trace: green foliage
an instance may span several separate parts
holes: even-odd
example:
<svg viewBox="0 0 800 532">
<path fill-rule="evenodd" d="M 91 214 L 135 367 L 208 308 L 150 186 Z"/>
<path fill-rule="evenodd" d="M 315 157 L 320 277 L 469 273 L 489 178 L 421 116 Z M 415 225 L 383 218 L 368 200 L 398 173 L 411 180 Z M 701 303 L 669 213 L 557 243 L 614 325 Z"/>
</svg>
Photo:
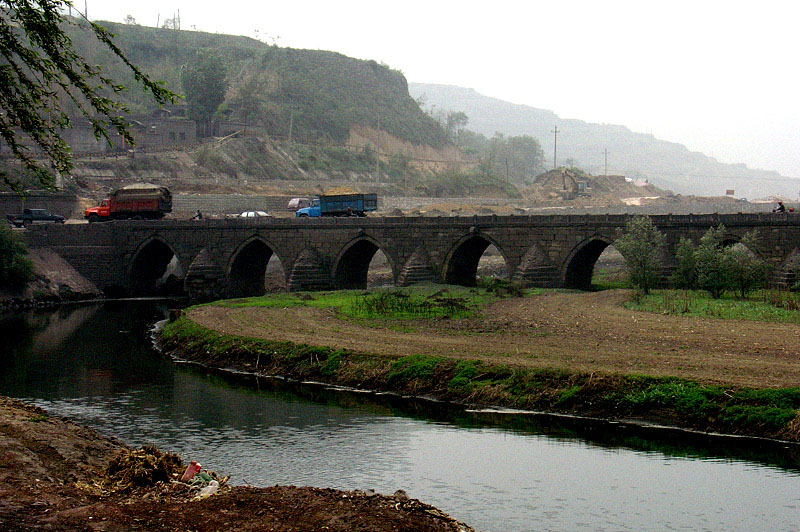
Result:
<svg viewBox="0 0 800 532">
<path fill-rule="evenodd" d="M 485 178 L 493 178 L 512 183 L 521 184 L 530 184 L 544 168 L 544 155 L 539 141 L 528 135 L 506 137 L 499 133 L 490 139 L 486 139 L 483 135 L 467 131 L 461 131 L 459 138 L 459 144 L 464 152 L 479 158 L 478 173 Z"/>
<path fill-rule="evenodd" d="M 699 245 L 695 246 L 690 240 L 682 238 L 676 249 L 677 269 L 672 279 L 676 286 L 683 288 L 700 288 L 706 290 L 713 298 L 718 299 L 728 290 L 736 291 L 742 299 L 746 298 L 752 291 L 765 285 L 769 269 L 767 264 L 753 253 L 752 249 L 758 249 L 759 243 L 756 231 L 745 234 L 740 243 L 725 246 L 725 226 L 708 229 L 701 239 Z"/>
<path fill-rule="evenodd" d="M 441 358 L 422 355 L 411 355 L 399 359 L 392 364 L 387 380 L 390 384 L 397 385 L 402 385 L 417 380 L 424 380 L 431 377 L 436 367 L 442 360 Z"/>
<path fill-rule="evenodd" d="M 729 296 L 723 296 L 715 299 L 703 292 L 665 290 L 653 291 L 647 296 L 628 301 L 625 305 L 628 309 L 664 314 L 698 316 L 712 318 L 757 321 L 800 323 L 800 314 L 796 307 L 788 307 L 776 306 L 770 298 L 769 293 L 765 291 L 763 300 L 745 300 L 735 299 Z"/>
<path fill-rule="evenodd" d="M 765 285 L 767 277 L 768 269 L 767 263 L 755 255 L 751 249 L 757 249 L 758 242 L 756 231 L 745 235 L 740 243 L 725 247 L 722 251 L 722 261 L 729 285 L 732 290 L 736 290 L 742 299 L 746 298 L 752 291 Z"/>
<path fill-rule="evenodd" d="M 458 287 L 434 285 L 420 285 L 403 289 L 381 289 L 372 291 L 354 290 L 342 290 L 327 292 L 272 294 L 260 297 L 218 301 L 210 304 L 231 308 L 252 307 L 285 308 L 307 306 L 317 308 L 335 308 L 341 317 L 363 320 L 396 320 L 443 317 L 458 318 L 471 316 L 475 309 L 496 297 L 501 297 L 495 292 Z"/>
<path fill-rule="evenodd" d="M 728 287 L 729 283 L 726 274 L 724 257 L 721 251 L 725 234 L 725 227 L 721 225 L 717 228 L 710 228 L 701 238 L 700 242 L 695 251 L 695 261 L 697 272 L 697 281 L 698 287 L 707 291 L 715 299 L 719 299 Z"/>
<path fill-rule="evenodd" d="M 224 100 L 227 86 L 225 65 L 220 57 L 207 52 L 197 54 L 193 61 L 183 66 L 181 70 L 181 84 L 185 93 L 188 109 L 189 118 L 202 123 L 208 123 L 212 118 Z"/>
<path fill-rule="evenodd" d="M 461 391 L 465 390 L 472 386 L 473 382 L 478 375 L 478 371 L 483 365 L 480 361 L 462 360 L 456 362 L 453 371 L 453 375 L 448 384 L 448 388 L 452 390 Z"/>
<path fill-rule="evenodd" d="M 779 430 L 795 418 L 800 407 L 800 389 L 794 388 L 773 390 L 767 389 L 758 390 L 746 389 L 731 391 L 718 386 L 705 386 L 694 382 L 677 379 L 669 379 L 665 381 L 651 383 L 642 388 L 633 390 L 620 396 L 620 402 L 638 410 L 669 407 L 674 408 L 677 413 L 689 419 L 697 419 L 718 418 L 722 424 L 730 427 L 741 426 L 765 426 L 772 430 Z"/>
<path fill-rule="evenodd" d="M 695 245 L 691 240 L 685 237 L 681 237 L 675 251 L 677 266 L 675 271 L 672 276 L 671 281 L 677 288 L 694 289 L 697 285 L 697 269 L 695 255 Z"/>
<path fill-rule="evenodd" d="M 1 0 L 3 15 L 0 19 L 0 48 L 3 59 L 0 69 L 0 136 L 23 167 L 36 175 L 42 187 L 53 188 L 53 175 L 48 166 L 64 174 L 73 169 L 70 151 L 61 133 L 70 128 L 75 116 L 83 116 L 91 123 L 95 136 L 110 141 L 109 130 L 114 131 L 133 144 L 129 127 L 121 115 L 128 110 L 118 95 L 125 89 L 101 68 L 81 54 L 70 38 L 69 27 L 79 28 L 93 47 L 97 45 L 117 60 L 125 71 L 159 104 L 174 100 L 175 95 L 147 76 L 124 55 L 104 28 L 92 22 L 73 19 L 63 14 L 71 3 L 67 0 Z M 0 180 L 15 190 L 21 190 L 21 185 L 14 175 L 0 170 Z M 32 145 L 42 151 L 49 164 L 45 164 L 33 150 Z"/>
<path fill-rule="evenodd" d="M 648 216 L 638 216 L 630 218 L 627 222 L 625 229 L 613 244 L 625 258 L 628 266 L 628 271 L 632 284 L 644 294 L 648 294 L 651 288 L 655 286 L 659 278 L 662 252 L 666 239 L 664 235 L 658 231 Z"/>
<path fill-rule="evenodd" d="M 6 286 L 14 290 L 22 289 L 33 276 L 33 266 L 29 259 L 26 258 L 27 250 L 24 244 L 3 221 L 0 227 L 0 286 Z"/>
<path fill-rule="evenodd" d="M 492 293 L 501 298 L 510 297 L 525 297 L 525 289 L 522 283 L 496 277 L 481 277 L 477 282 L 477 286 L 482 289 L 486 290 L 487 293 Z"/>
</svg>

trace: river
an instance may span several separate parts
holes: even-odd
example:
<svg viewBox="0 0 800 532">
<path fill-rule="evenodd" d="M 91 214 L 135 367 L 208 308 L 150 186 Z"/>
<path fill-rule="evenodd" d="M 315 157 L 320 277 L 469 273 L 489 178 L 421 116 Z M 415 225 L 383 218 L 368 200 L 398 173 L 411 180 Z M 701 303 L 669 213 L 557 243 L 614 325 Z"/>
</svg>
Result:
<svg viewBox="0 0 800 532">
<path fill-rule="evenodd" d="M 175 362 L 152 349 L 148 329 L 166 310 L 166 304 L 149 301 L 72 307 L 0 320 L 0 394 L 19 398 L 118 438 L 133 446 L 151 444 L 233 477 L 231 483 L 261 485 L 287 484 L 348 489 L 370 489 L 389 494 L 400 488 L 482 531 L 495 532 L 518 531 L 640 530 L 796 531 L 800 522 L 800 449 L 767 442 L 688 435 L 678 431 L 643 429 L 623 425 L 509 412 L 476 412 L 441 403 L 406 400 L 395 396 L 352 392 L 242 375 L 229 375 Z"/>
</svg>

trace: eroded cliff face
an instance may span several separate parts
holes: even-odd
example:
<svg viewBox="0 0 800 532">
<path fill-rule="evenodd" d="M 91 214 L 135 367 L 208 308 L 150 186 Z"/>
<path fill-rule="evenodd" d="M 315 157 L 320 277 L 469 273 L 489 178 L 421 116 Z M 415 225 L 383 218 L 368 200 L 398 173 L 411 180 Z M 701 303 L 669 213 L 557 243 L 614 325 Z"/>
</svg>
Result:
<svg viewBox="0 0 800 532">
<path fill-rule="evenodd" d="M 33 264 L 34 270 L 34 278 L 22 291 L 12 291 L 0 287 L 0 312 L 28 308 L 45 307 L 59 304 L 64 302 L 95 299 L 101 297 L 101 293 L 94 284 L 90 282 L 55 252 L 49 249 L 34 249 L 29 251 L 27 256 Z"/>
</svg>

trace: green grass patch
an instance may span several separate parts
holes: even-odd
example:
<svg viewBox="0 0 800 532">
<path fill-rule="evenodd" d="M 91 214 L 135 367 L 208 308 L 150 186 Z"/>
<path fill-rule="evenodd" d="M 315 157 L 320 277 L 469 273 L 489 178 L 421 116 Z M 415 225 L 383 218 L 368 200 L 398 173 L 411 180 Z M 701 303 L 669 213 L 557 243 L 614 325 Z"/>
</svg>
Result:
<svg viewBox="0 0 800 532">
<path fill-rule="evenodd" d="M 423 318 L 463 318 L 472 316 L 482 305 L 499 298 L 520 294 L 524 295 L 527 291 L 513 292 L 499 290 L 495 287 L 488 288 L 474 288 L 432 285 L 423 285 L 404 289 L 386 288 L 367 290 L 341 290 L 325 292 L 304 292 L 273 294 L 257 297 L 218 301 L 208 304 L 230 308 L 260 307 L 269 308 L 282 308 L 307 307 L 335 309 L 340 317 L 363 320 L 403 320 Z"/>
<path fill-rule="evenodd" d="M 427 380 L 432 376 L 436 367 L 443 359 L 425 355 L 414 355 L 401 358 L 393 363 L 387 376 L 387 380 L 389 384 L 407 383 L 416 380 Z"/>
<path fill-rule="evenodd" d="M 744 300 L 728 295 L 718 299 L 713 299 L 702 291 L 672 290 L 656 290 L 645 296 L 640 296 L 625 303 L 625 307 L 633 310 L 651 312 L 672 315 L 682 315 L 724 319 L 794 323 L 800 323 L 800 311 L 783 308 L 771 304 L 764 293 L 758 292 L 749 299 Z"/>
<path fill-rule="evenodd" d="M 598 290 L 621 289 L 629 289 L 633 288 L 626 269 L 622 268 L 595 268 L 593 274 L 591 283 L 593 288 Z"/>
</svg>

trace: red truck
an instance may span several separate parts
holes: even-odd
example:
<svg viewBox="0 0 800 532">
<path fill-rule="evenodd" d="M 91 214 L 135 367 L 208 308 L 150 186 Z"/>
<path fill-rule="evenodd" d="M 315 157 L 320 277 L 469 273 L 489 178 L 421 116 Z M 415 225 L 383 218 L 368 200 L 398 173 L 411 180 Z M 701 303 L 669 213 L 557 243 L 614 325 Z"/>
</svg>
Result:
<svg viewBox="0 0 800 532">
<path fill-rule="evenodd" d="M 132 219 L 136 220 L 151 219 L 162 219 L 166 213 L 172 212 L 172 201 L 171 194 L 167 188 L 162 186 L 133 185 L 118 190 L 113 193 L 98 206 L 87 209 L 84 216 L 90 223 L 113 220 Z"/>
</svg>

